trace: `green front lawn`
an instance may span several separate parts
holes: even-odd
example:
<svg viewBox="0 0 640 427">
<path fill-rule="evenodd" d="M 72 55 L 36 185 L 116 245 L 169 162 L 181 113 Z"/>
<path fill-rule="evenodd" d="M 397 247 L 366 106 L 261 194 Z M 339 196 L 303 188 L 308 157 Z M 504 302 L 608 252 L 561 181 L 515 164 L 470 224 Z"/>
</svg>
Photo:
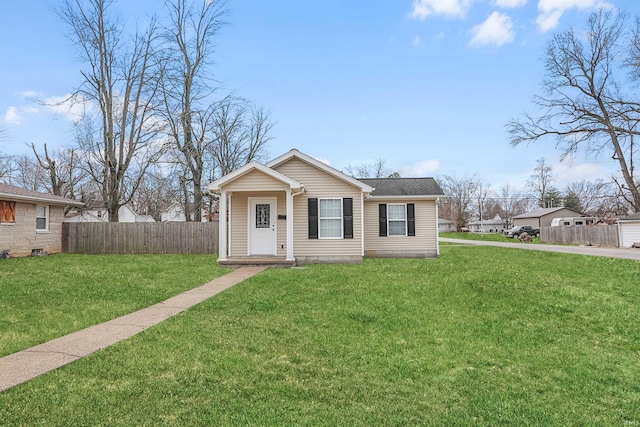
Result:
<svg viewBox="0 0 640 427">
<path fill-rule="evenodd" d="M 490 247 L 449 246 L 443 248 L 438 260 L 397 260 L 367 259 L 363 265 L 320 265 L 299 269 L 271 269 L 121 343 L 0 394 L 0 425 L 367 425 L 508 425 L 632 425 L 640 421 L 640 262 Z"/>
<path fill-rule="evenodd" d="M 229 271 L 218 267 L 215 256 L 207 255 L 156 255 L 152 256 L 76 255 L 57 254 L 45 257 L 31 257 L 0 260 L 0 357 L 155 304 L 177 294 L 205 283 Z"/>
</svg>

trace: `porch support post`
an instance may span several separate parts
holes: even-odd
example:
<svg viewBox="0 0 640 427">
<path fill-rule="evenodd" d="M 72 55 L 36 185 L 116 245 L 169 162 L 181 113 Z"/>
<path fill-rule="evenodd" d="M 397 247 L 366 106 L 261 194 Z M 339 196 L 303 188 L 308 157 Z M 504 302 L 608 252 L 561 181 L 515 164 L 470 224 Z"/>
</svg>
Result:
<svg viewBox="0 0 640 427">
<path fill-rule="evenodd" d="M 286 191 L 286 261 L 294 261 L 293 238 L 293 197 L 291 189 Z"/>
<path fill-rule="evenodd" d="M 438 222 L 439 214 L 439 198 L 436 198 L 435 202 L 435 213 L 436 211 L 435 219 L 436 225 L 435 223 L 435 227 L 436 233 L 435 231 L 436 239 L 436 255 L 440 257 L 439 236 L 439 226 Z"/>
<path fill-rule="evenodd" d="M 361 228 L 360 226 L 361 242 L 361 256 L 364 257 L 365 255 L 365 237 L 364 216 L 364 212 L 365 208 L 364 203 L 364 193 L 361 192 L 360 209 L 360 222 Z"/>
<path fill-rule="evenodd" d="M 222 191 L 220 196 L 219 203 L 219 261 L 226 261 L 227 259 L 227 195 L 227 191 Z"/>
</svg>

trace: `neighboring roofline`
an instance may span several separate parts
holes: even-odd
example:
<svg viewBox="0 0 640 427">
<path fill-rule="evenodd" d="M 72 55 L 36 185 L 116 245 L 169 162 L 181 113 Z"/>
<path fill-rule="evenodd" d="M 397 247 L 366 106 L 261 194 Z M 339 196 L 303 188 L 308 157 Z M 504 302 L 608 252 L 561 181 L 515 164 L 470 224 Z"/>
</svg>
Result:
<svg viewBox="0 0 640 427">
<path fill-rule="evenodd" d="M 269 167 L 257 162 L 253 161 L 238 169 L 222 177 L 206 186 L 206 191 L 210 194 L 218 194 L 222 191 L 221 187 L 241 177 L 254 170 L 257 170 L 267 175 L 288 185 L 293 191 L 301 191 L 304 189 L 304 185 L 297 181 Z"/>
<path fill-rule="evenodd" d="M 336 169 L 295 149 L 293 149 L 288 152 L 272 160 L 266 164 L 267 167 L 272 168 L 277 166 L 295 157 L 341 180 L 361 189 L 365 193 L 369 194 L 373 192 L 374 188 L 352 177 L 351 177 Z"/>
<path fill-rule="evenodd" d="M 84 206 L 84 203 L 65 198 L 59 199 L 55 199 L 47 198 L 44 194 L 40 197 L 25 195 L 21 195 L 9 193 L 0 192 L 0 199 L 4 200 L 20 202 L 34 202 L 44 204 L 66 206 L 75 206 L 80 207 Z"/>
<path fill-rule="evenodd" d="M 555 208 L 541 208 L 530 211 L 531 213 L 545 209 L 549 209 L 549 211 L 543 214 L 539 215 L 526 215 L 529 213 L 527 212 L 515 216 L 511 219 L 519 219 L 538 218 L 551 214 L 560 210 L 565 209 L 570 210 L 570 211 L 579 213 L 579 215 L 584 215 L 572 209 L 564 207 L 559 207 Z"/>
<path fill-rule="evenodd" d="M 377 201 L 386 200 L 437 200 L 441 198 L 447 196 L 437 195 L 384 195 L 380 196 L 370 195 L 364 201 L 371 200 Z"/>
</svg>

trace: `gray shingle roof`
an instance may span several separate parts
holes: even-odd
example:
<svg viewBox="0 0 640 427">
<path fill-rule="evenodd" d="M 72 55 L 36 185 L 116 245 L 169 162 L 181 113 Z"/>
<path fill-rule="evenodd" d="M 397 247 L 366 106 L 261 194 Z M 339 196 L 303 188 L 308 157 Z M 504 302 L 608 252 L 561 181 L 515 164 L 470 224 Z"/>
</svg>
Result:
<svg viewBox="0 0 640 427">
<path fill-rule="evenodd" d="M 444 192 L 434 178 L 363 178 L 358 180 L 370 186 L 376 188 L 371 195 L 380 197 L 381 196 L 444 196 Z"/>
<path fill-rule="evenodd" d="M 527 212 L 513 217 L 514 219 L 525 218 L 538 218 L 560 210 L 565 209 L 564 207 L 558 207 L 554 208 L 543 208 Z M 578 212 L 572 211 L 576 213 L 576 217 L 582 215 Z"/>
<path fill-rule="evenodd" d="M 26 189 L 8 184 L 0 183 L 0 199 L 4 198 L 12 200 L 31 201 L 38 201 L 52 204 L 82 206 L 84 203 L 58 196 Z"/>
<path fill-rule="evenodd" d="M 619 218 L 619 220 L 627 220 L 629 221 L 640 220 L 640 212 L 636 212 L 636 213 L 630 215 L 622 218 Z"/>
</svg>

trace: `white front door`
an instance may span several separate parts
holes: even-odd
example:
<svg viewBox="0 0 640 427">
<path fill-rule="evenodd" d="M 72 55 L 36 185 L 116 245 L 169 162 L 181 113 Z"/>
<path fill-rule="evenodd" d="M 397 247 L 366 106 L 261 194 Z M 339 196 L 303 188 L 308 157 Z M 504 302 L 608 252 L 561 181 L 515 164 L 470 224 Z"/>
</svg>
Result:
<svg viewBox="0 0 640 427">
<path fill-rule="evenodd" d="M 277 243 L 276 239 L 277 233 L 276 227 L 277 221 L 277 198 L 249 198 L 249 232 L 248 255 L 277 255 Z"/>
</svg>

